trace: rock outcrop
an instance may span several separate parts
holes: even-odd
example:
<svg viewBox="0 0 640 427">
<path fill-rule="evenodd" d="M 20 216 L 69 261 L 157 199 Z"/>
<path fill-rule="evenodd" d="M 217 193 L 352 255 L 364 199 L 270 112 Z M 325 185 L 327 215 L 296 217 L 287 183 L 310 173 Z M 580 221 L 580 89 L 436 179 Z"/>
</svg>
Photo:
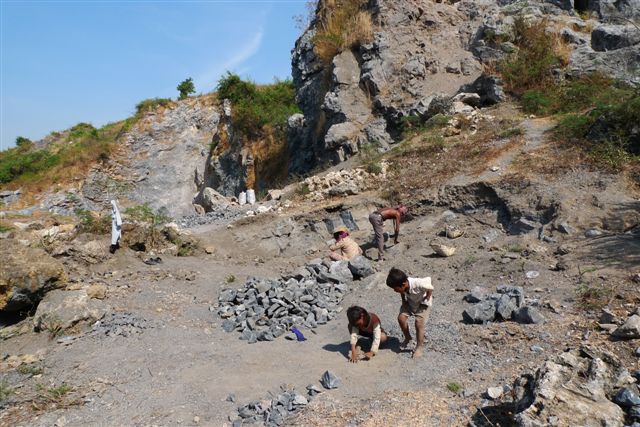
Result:
<svg viewBox="0 0 640 427">
<path fill-rule="evenodd" d="M 3 261 L 3 266 L 0 270 L 0 313 L 14 313 L 36 306 L 46 293 L 56 288 L 63 286 L 66 279 L 64 268 L 61 262 L 48 255 L 44 250 L 27 247 L 12 239 L 4 239 L 0 247 L 0 257 Z"/>
<path fill-rule="evenodd" d="M 622 408 L 610 400 L 617 390 L 635 381 L 612 354 L 586 348 L 564 352 L 555 361 L 548 361 L 532 375 L 522 375 L 514 384 L 513 392 L 516 400 L 515 409 L 515 425 L 522 427 L 544 425 L 621 426 L 625 425 L 625 414 Z"/>
<path fill-rule="evenodd" d="M 292 53 L 292 73 L 297 92 L 297 101 L 303 113 L 291 117 L 289 121 L 289 152 L 295 153 L 289 166 L 290 173 L 303 173 L 328 162 L 337 163 L 357 153 L 362 146 L 372 144 L 382 152 L 399 139 L 403 116 L 429 117 L 439 112 L 451 112 L 451 97 L 458 92 L 473 92 L 480 95 L 482 104 L 492 104 L 504 99 L 501 82 L 494 77 L 481 75 L 482 66 L 494 64 L 518 49 L 511 41 L 514 25 L 520 17 L 527 22 L 546 19 L 550 30 L 559 35 L 572 48 L 566 73 L 570 76 L 577 76 L 597 71 L 633 84 L 640 84 L 640 31 L 628 21 L 640 14 L 638 0 L 580 2 L 557 0 L 525 2 L 476 2 L 465 0 L 451 4 L 446 2 L 410 1 L 386 2 L 375 0 L 368 2 L 367 10 L 374 23 L 373 41 L 339 53 L 326 65 L 314 52 L 313 38 L 321 24 L 316 18 L 297 41 Z M 592 12 L 607 23 L 586 23 L 573 10 Z M 558 69 L 558 77 L 564 70 Z"/>
<path fill-rule="evenodd" d="M 323 64 L 314 53 L 312 40 L 319 22 L 313 22 L 297 42 L 292 54 L 292 72 L 297 91 L 297 101 L 305 116 L 290 120 L 290 152 L 302 153 L 290 163 L 290 173 L 301 173 L 327 161 L 336 163 L 356 153 L 364 144 L 373 144 L 383 151 L 397 139 L 401 117 L 413 114 L 423 114 L 435 106 L 439 97 L 453 96 L 462 84 L 473 82 L 480 74 L 480 64 L 466 47 L 471 36 L 468 16 L 453 5 L 440 3 L 402 2 L 384 2 L 376 0 L 369 3 L 369 12 L 377 26 L 373 40 L 356 50 L 347 50 L 334 57 L 331 64 Z"/>
</svg>

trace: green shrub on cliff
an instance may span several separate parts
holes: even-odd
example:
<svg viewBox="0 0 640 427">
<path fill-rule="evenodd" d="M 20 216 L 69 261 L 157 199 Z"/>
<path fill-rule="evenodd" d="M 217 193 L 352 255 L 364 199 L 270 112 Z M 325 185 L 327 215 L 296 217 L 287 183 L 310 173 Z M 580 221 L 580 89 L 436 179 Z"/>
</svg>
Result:
<svg viewBox="0 0 640 427">
<path fill-rule="evenodd" d="M 252 82 L 243 80 L 236 74 L 228 72 L 218 82 L 216 90 L 219 100 L 228 99 L 232 102 L 232 111 L 234 127 L 248 137 L 254 139 L 265 135 L 265 127 L 269 126 L 275 130 L 283 130 L 289 116 L 299 111 L 295 101 L 295 89 L 291 80 L 275 80 L 273 84 L 259 86 Z"/>
</svg>

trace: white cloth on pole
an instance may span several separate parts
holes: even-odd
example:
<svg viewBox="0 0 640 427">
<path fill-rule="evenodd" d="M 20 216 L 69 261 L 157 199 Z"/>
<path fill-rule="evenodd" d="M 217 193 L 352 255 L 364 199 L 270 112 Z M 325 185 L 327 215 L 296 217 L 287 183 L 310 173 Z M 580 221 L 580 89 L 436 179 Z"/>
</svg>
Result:
<svg viewBox="0 0 640 427">
<path fill-rule="evenodd" d="M 111 244 L 116 245 L 121 237 L 121 232 L 122 220 L 115 200 L 111 200 L 112 210 L 112 237 Z"/>
</svg>

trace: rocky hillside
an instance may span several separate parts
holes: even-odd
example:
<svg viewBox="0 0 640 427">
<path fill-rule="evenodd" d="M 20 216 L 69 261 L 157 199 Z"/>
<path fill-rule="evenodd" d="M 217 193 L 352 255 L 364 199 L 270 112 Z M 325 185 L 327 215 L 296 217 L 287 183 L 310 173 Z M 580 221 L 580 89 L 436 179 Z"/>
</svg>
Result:
<svg viewBox="0 0 640 427">
<path fill-rule="evenodd" d="M 102 425 L 299 425 L 322 426 L 454 425 L 481 426 L 585 425 L 634 426 L 640 422 L 640 122 L 638 1 L 461 2 L 324 0 L 292 52 L 294 80 L 258 87 L 229 73 L 217 93 L 178 101 L 152 99 L 141 103 L 135 117 L 97 129 L 86 123 L 0 155 L 3 209 L 0 217 L 0 311 L 0 425 L 69 426 Z M 422 359 L 400 346 L 403 335 L 397 322 L 400 299 L 384 282 L 392 266 L 414 277 L 430 276 L 435 288 Z M 350 347 L 345 310 L 355 304 L 377 313 L 390 340 L 372 360 L 348 363 Z M 378 263 L 368 216 L 376 207 L 404 201 L 410 214 L 402 218 L 398 244 L 386 233 L 386 260 Z M 328 250 L 336 227 L 346 227 L 364 254 L 349 261 L 329 261 Z M 120 248 L 110 254 L 108 203 L 115 197 L 121 204 L 124 223 Z M 256 203 L 239 203 L 238 194 L 247 189 L 259 190 Z M 294 88 L 301 113 L 292 104 Z"/>
<path fill-rule="evenodd" d="M 632 20 L 638 16 L 638 4 L 633 2 L 598 2 L 548 1 L 520 2 L 466 1 L 457 2 L 387 1 L 358 2 L 363 10 L 370 14 L 374 29 L 371 39 L 338 53 L 327 63 L 317 55 L 313 37 L 329 24 L 318 16 L 297 42 L 292 54 L 292 68 L 298 101 L 304 114 L 291 120 L 292 136 L 289 142 L 292 150 L 301 154 L 289 166 L 293 172 L 303 172 L 327 161 L 336 163 L 355 154 L 364 146 L 371 144 L 380 150 L 386 150 L 401 138 L 402 120 L 413 116 L 428 117 L 445 110 L 449 99 L 458 92 L 477 92 L 483 106 L 504 100 L 502 85 L 489 74 L 480 76 L 483 70 L 489 70 L 517 48 L 513 43 L 515 22 L 520 18 L 527 20 L 545 20 L 548 31 L 556 35 L 566 51 L 567 69 L 557 68 L 557 78 L 582 75 L 596 70 L 636 84 L 640 83 L 640 63 L 638 59 L 640 32 Z M 331 4 L 338 11 L 344 4 L 357 2 L 339 1 L 318 3 Z"/>
</svg>

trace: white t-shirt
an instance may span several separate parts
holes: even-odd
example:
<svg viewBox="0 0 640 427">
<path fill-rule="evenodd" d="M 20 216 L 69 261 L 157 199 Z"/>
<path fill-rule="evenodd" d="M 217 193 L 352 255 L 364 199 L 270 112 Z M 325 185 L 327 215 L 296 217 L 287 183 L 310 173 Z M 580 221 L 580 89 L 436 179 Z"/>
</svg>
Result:
<svg viewBox="0 0 640 427">
<path fill-rule="evenodd" d="M 414 278 L 408 277 L 409 285 L 409 290 L 405 294 L 405 299 L 407 303 L 412 310 L 417 310 L 421 305 L 430 307 L 432 303 L 433 295 L 427 300 L 425 300 L 428 291 L 432 291 L 434 289 L 431 283 L 431 277 L 419 278 Z"/>
</svg>

